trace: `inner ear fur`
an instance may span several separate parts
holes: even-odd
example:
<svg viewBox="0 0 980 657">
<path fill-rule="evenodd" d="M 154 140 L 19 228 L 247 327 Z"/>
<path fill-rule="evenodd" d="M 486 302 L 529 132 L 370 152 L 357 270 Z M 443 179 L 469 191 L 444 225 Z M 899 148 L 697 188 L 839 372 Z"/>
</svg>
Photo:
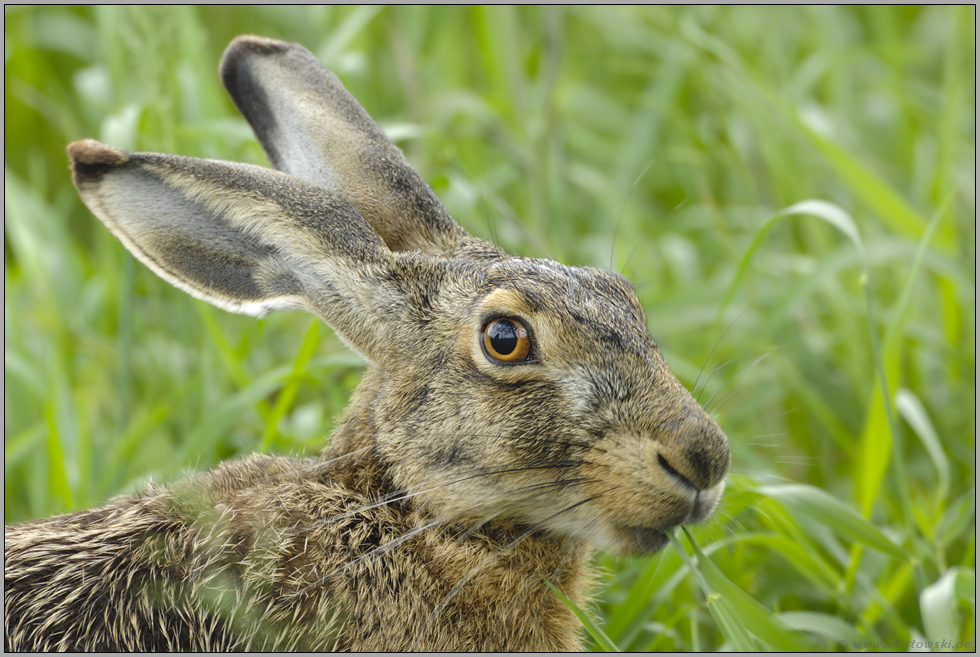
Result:
<svg viewBox="0 0 980 657">
<path fill-rule="evenodd" d="M 393 252 L 418 250 L 434 255 L 451 254 L 468 235 L 451 217 L 422 178 L 332 72 L 300 45 L 244 35 L 234 40 L 225 51 L 220 67 L 222 79 L 237 107 L 251 125 L 274 167 L 320 186 L 346 199 L 369 223 Z"/>
</svg>

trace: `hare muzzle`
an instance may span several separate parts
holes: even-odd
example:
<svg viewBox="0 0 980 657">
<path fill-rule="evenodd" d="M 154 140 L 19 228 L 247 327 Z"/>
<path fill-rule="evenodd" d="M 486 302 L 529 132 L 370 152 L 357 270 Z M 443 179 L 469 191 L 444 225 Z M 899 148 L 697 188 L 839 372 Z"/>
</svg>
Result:
<svg viewBox="0 0 980 657">
<path fill-rule="evenodd" d="M 679 525 L 703 522 L 713 513 L 721 498 L 730 461 L 730 451 L 726 437 L 713 418 L 697 405 L 686 390 L 672 376 L 670 381 L 661 381 L 660 389 L 644 395 L 642 386 L 635 389 L 641 409 L 633 411 L 642 422 L 613 430 L 594 446 L 586 471 L 598 482 L 589 487 L 596 496 L 598 522 L 593 523 L 594 541 L 607 549 L 628 554 L 658 551 L 667 543 L 666 532 Z"/>
</svg>

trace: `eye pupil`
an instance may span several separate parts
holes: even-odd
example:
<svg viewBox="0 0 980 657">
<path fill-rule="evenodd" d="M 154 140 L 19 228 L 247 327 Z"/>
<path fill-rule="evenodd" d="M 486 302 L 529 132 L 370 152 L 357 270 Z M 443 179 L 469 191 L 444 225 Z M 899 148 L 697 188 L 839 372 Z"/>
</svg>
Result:
<svg viewBox="0 0 980 657">
<path fill-rule="evenodd" d="M 489 321 L 483 328 L 483 343 L 485 353 L 491 360 L 506 363 L 514 363 L 529 360 L 531 349 L 531 342 L 528 330 L 524 324 L 517 320 L 502 318 Z"/>
<path fill-rule="evenodd" d="M 518 332 L 514 323 L 508 320 L 500 320 L 491 324 L 487 331 L 487 335 L 494 351 L 499 354 L 504 356 L 512 354 L 518 346 Z"/>
</svg>

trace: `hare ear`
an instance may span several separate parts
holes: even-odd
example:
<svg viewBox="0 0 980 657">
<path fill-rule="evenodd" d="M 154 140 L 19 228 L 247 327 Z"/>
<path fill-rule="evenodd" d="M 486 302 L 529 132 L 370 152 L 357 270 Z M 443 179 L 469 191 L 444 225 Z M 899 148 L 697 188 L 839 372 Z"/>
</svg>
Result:
<svg viewBox="0 0 980 657">
<path fill-rule="evenodd" d="M 262 317 L 271 310 L 304 308 L 320 316 L 352 346 L 373 361 L 386 360 L 397 334 L 392 324 L 406 307 L 405 294 L 392 281 L 414 278 L 350 204 L 327 191 L 283 173 L 252 166 L 165 155 L 123 152 L 89 139 L 69 145 L 74 182 L 87 206 L 137 258 L 171 284 L 221 308 Z"/>
<path fill-rule="evenodd" d="M 301 46 L 252 36 L 236 38 L 225 51 L 220 67 L 222 79 L 239 110 L 250 123 L 274 167 L 330 190 L 349 201 L 377 232 L 392 251 L 419 250 L 435 255 L 450 254 L 467 234 L 448 214 L 436 196 L 395 146 L 334 75 Z"/>
</svg>

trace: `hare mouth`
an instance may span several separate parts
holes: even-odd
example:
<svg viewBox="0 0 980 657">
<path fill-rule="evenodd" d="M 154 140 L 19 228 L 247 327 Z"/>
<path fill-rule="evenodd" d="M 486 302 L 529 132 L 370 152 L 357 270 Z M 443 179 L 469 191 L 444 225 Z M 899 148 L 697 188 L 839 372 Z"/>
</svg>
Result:
<svg viewBox="0 0 980 657">
<path fill-rule="evenodd" d="M 662 549 L 669 542 L 668 533 L 673 531 L 677 526 L 702 523 L 710 517 L 717 505 L 721 490 L 712 490 L 704 494 L 696 494 L 691 502 L 690 507 L 680 516 L 668 519 L 664 519 L 660 526 L 641 526 L 621 525 L 616 528 L 617 533 L 626 540 L 630 547 L 629 551 L 636 551 L 641 554 L 652 554 Z"/>
<path fill-rule="evenodd" d="M 667 534 L 664 530 L 658 528 L 644 527 L 629 527 L 621 530 L 625 535 L 630 537 L 635 544 L 636 548 L 642 553 L 651 554 L 660 550 L 669 542 Z"/>
</svg>

